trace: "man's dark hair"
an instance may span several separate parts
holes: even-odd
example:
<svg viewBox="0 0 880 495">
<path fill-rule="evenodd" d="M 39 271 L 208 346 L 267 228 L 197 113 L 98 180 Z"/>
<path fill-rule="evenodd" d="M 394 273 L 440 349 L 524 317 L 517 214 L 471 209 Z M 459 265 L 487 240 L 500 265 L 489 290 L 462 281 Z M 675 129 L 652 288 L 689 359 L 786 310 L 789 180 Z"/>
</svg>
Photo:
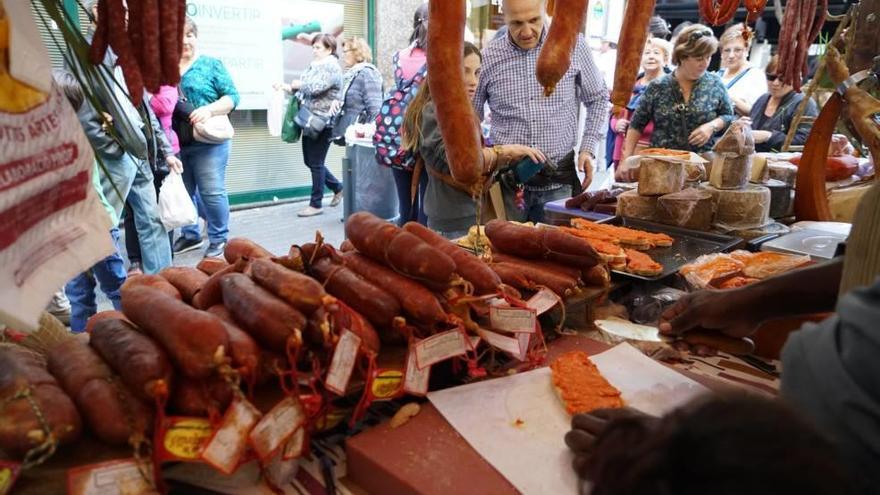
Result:
<svg viewBox="0 0 880 495">
<path fill-rule="evenodd" d="M 61 69 L 53 69 L 53 77 L 55 82 L 66 97 L 75 111 L 79 110 L 83 104 L 85 98 L 80 83 L 71 72 Z"/>
<path fill-rule="evenodd" d="M 717 396 L 702 400 L 666 415 L 653 427 L 646 427 L 646 422 L 630 418 L 615 420 L 598 436 L 590 471 L 594 495 L 688 494 L 749 495 L 805 494 L 851 494 L 850 481 L 838 459 L 833 445 L 805 419 L 779 400 L 772 400 L 752 395 L 738 394 L 725 397 Z"/>
</svg>

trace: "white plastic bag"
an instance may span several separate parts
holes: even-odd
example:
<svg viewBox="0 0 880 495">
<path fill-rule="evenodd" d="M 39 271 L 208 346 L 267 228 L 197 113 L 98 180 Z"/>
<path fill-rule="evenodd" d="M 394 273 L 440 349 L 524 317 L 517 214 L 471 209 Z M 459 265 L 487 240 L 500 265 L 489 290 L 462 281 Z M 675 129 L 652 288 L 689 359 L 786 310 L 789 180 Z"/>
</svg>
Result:
<svg viewBox="0 0 880 495">
<path fill-rule="evenodd" d="M 196 208 L 184 185 L 181 174 L 172 172 L 164 179 L 160 189 L 158 203 L 160 218 L 166 230 L 170 231 L 176 228 L 194 224 L 198 222 L 198 216 Z"/>
<path fill-rule="evenodd" d="M 279 90 L 273 92 L 268 104 L 267 113 L 267 123 L 270 136 L 275 137 L 280 137 L 282 130 L 282 126 L 284 114 L 287 107 L 284 92 Z"/>
</svg>

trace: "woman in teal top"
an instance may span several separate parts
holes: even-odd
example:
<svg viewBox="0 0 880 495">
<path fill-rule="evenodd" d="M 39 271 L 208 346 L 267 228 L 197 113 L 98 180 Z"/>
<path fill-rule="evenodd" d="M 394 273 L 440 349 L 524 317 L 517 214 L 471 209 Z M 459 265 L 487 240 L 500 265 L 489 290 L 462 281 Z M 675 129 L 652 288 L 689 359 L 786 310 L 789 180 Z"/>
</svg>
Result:
<svg viewBox="0 0 880 495">
<path fill-rule="evenodd" d="M 621 161 L 632 155 L 642 132 L 649 122 L 654 122 L 654 129 L 651 138 L 651 147 L 693 151 L 698 153 L 711 150 L 715 143 L 716 137 L 735 118 L 733 104 L 718 75 L 707 72 L 711 57 L 717 51 L 718 41 L 708 27 L 696 24 L 684 29 L 677 39 L 673 50 L 672 61 L 677 66 L 674 72 L 652 82 L 644 92 L 633 115 L 625 139 Z"/>
<path fill-rule="evenodd" d="M 209 245 L 205 253 L 206 257 L 222 256 L 228 235 L 229 205 L 225 182 L 225 175 L 230 149 L 230 140 L 216 145 L 193 141 L 188 143 L 181 142 L 181 157 L 184 167 L 183 178 L 188 191 L 193 196 L 198 193 L 203 209 L 202 213 L 206 221 Z M 198 28 L 191 18 L 187 17 L 185 25 L 183 51 L 180 63 L 181 77 L 180 92 L 195 108 L 190 115 L 190 122 L 194 124 L 204 122 L 213 116 L 227 115 L 238 105 L 240 98 L 230 75 L 221 60 L 199 54 L 197 48 Z M 179 253 L 197 249 L 203 244 L 198 224 L 182 228 L 180 237 L 174 245 L 174 252 Z"/>
</svg>

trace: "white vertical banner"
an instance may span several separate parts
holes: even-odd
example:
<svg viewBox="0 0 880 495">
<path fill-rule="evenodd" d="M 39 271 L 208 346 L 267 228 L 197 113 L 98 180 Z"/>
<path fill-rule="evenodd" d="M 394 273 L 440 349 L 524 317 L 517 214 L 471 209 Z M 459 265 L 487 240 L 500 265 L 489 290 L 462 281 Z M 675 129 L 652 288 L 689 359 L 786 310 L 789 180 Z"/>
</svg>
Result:
<svg viewBox="0 0 880 495">
<path fill-rule="evenodd" d="M 272 84 L 282 80 L 282 47 L 279 0 L 196 0 L 187 2 L 187 15 L 191 17 L 198 26 L 199 53 L 220 59 L 230 73 L 242 99 L 237 109 L 266 109 L 273 94 Z"/>
</svg>

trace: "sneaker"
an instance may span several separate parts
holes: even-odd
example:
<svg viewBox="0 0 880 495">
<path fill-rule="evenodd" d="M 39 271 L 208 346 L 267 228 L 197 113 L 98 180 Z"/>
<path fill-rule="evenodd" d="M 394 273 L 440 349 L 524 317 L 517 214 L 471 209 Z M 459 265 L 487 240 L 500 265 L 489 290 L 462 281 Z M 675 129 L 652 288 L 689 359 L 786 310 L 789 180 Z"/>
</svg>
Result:
<svg viewBox="0 0 880 495">
<path fill-rule="evenodd" d="M 321 214 L 323 213 L 323 209 L 310 206 L 298 212 L 298 216 L 303 217 L 309 217 Z"/>
<path fill-rule="evenodd" d="M 173 249 L 173 254 L 179 254 L 198 249 L 203 245 L 203 241 L 200 239 L 189 239 L 184 237 L 180 237 L 174 242 Z"/>
<path fill-rule="evenodd" d="M 342 201 L 343 197 L 343 193 L 344 192 L 340 191 L 336 193 L 335 193 L 330 203 L 330 207 L 335 207 L 339 205 Z"/>
<path fill-rule="evenodd" d="M 221 242 L 219 243 L 210 243 L 205 253 L 205 258 L 216 258 L 223 257 L 224 251 L 226 246 L 226 242 Z"/>
<path fill-rule="evenodd" d="M 141 262 L 137 261 L 132 261 L 127 272 L 127 276 L 139 275 L 143 273 Z"/>
</svg>

